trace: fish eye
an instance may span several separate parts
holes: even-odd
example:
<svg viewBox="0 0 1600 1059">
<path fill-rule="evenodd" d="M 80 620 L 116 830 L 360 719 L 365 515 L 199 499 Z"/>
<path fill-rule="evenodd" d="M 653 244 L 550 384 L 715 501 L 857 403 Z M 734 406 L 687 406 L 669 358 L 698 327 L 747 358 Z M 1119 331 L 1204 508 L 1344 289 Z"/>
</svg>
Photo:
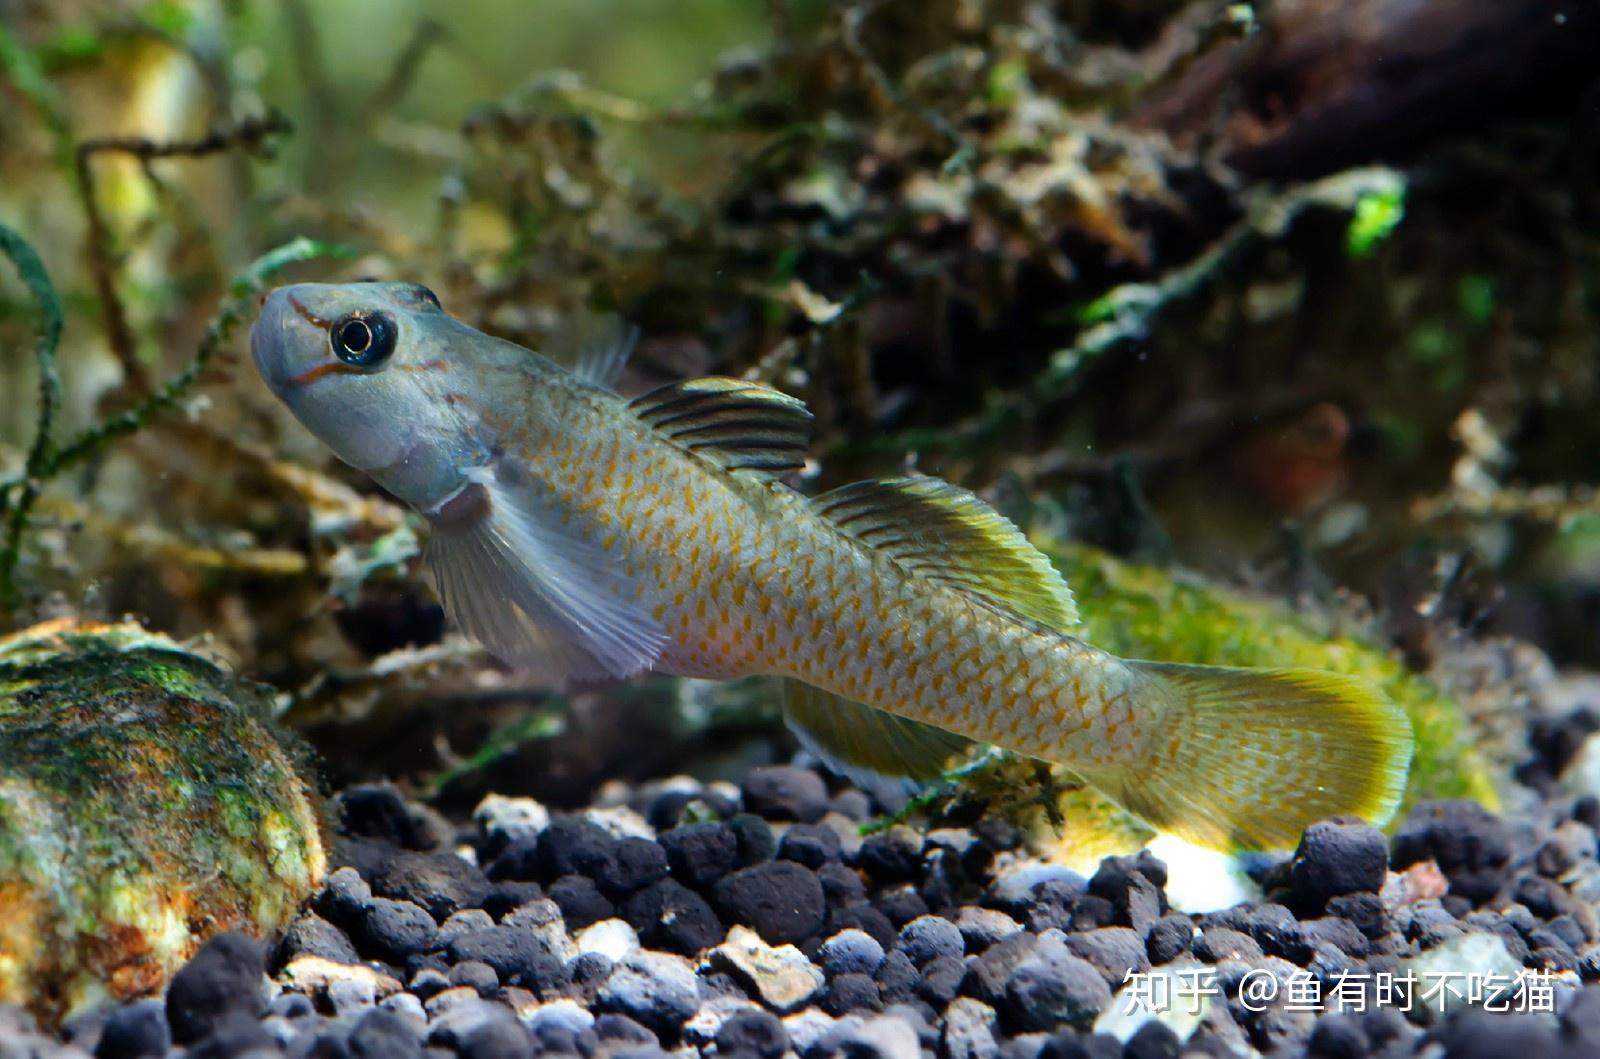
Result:
<svg viewBox="0 0 1600 1059">
<path fill-rule="evenodd" d="M 331 347 L 340 360 L 357 367 L 370 367 L 382 363 L 393 353 L 396 342 L 396 329 L 392 321 L 386 314 L 375 312 L 361 312 L 344 317 L 334 323 L 329 331 Z"/>
</svg>

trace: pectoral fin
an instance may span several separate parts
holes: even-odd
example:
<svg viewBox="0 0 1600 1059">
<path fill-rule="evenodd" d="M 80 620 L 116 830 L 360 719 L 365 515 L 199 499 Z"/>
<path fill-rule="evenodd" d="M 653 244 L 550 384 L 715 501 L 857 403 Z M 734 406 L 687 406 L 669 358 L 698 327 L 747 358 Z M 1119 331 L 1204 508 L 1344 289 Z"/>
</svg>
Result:
<svg viewBox="0 0 1600 1059">
<path fill-rule="evenodd" d="M 433 518 L 435 528 L 426 554 L 446 610 L 466 632 L 504 660 L 520 668 L 545 671 L 561 678 L 592 679 L 629 676 L 652 667 L 667 642 L 666 634 L 644 603 L 632 577 L 575 523 L 563 523 L 530 485 L 502 482 L 503 476 L 487 470 Z"/>
</svg>

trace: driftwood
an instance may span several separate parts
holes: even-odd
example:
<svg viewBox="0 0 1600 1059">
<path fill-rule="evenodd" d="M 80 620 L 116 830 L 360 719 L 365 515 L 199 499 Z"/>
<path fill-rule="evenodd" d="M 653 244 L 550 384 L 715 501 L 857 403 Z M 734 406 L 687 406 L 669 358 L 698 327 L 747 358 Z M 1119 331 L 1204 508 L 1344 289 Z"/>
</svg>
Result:
<svg viewBox="0 0 1600 1059">
<path fill-rule="evenodd" d="M 1380 159 L 1390 162 L 1414 158 L 1439 134 L 1469 130 L 1496 117 L 1571 111 L 1595 76 L 1595 57 L 1600 54 L 1600 5 L 1570 0 L 1282 0 L 1264 11 L 1257 31 L 1200 57 L 1172 83 L 1147 97 L 1127 119 L 1135 126 L 1165 130 L 1183 147 L 1215 146 L 1228 164 L 1257 177 L 1309 177 Z"/>
</svg>

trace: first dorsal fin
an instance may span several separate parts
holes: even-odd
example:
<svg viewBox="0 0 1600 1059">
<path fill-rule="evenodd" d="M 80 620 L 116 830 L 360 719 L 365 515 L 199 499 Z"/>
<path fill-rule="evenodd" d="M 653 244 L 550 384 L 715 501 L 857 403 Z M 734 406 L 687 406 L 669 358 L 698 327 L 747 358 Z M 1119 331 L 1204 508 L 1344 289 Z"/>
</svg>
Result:
<svg viewBox="0 0 1600 1059">
<path fill-rule="evenodd" d="M 673 383 L 636 398 L 629 405 L 640 419 L 688 449 L 731 471 L 744 471 L 774 478 L 802 468 L 810 438 L 812 417 L 802 401 L 765 385 L 732 378 L 710 376 Z"/>
<path fill-rule="evenodd" d="M 638 329 L 614 314 L 580 312 L 564 320 L 562 326 L 546 341 L 545 350 L 554 360 L 567 365 L 581 379 L 603 389 L 613 389 L 638 339 Z"/>
<path fill-rule="evenodd" d="M 836 770 L 861 784 L 883 776 L 922 782 L 938 778 L 950 768 L 952 760 L 974 746 L 971 739 L 858 703 L 792 679 L 784 680 L 784 718 L 804 746 Z"/>
<path fill-rule="evenodd" d="M 1011 523 L 973 493 L 936 478 L 918 477 L 863 481 L 841 487 L 813 499 L 814 510 L 840 530 L 911 571 L 979 597 L 995 607 L 1052 630 L 1064 630 L 1078 623 L 1075 601 L 1066 582 L 1045 557 Z"/>
</svg>

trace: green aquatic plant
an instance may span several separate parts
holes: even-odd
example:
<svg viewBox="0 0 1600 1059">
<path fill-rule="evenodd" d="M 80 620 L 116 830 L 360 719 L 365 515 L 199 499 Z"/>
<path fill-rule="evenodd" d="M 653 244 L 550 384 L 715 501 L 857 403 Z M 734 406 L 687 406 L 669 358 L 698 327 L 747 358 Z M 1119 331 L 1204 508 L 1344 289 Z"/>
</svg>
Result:
<svg viewBox="0 0 1600 1059">
<path fill-rule="evenodd" d="M 5 519 L 0 544 L 0 609 L 13 610 L 19 602 L 15 576 L 30 513 L 47 483 L 98 453 L 112 441 L 140 430 L 161 413 L 175 406 L 189 393 L 238 324 L 248 316 L 269 278 L 291 265 L 321 257 L 350 255 L 346 248 L 299 238 L 274 249 L 253 260 L 231 282 L 226 299 L 207 327 L 188 366 L 133 405 L 59 442 L 54 439 L 55 419 L 63 398 L 56 359 L 63 321 L 62 302 L 33 246 L 14 230 L 0 224 L 0 251 L 12 262 L 39 309 L 41 321 L 35 350 L 40 378 L 40 392 L 35 433 L 22 474 L 0 481 L 0 518 Z"/>
</svg>

